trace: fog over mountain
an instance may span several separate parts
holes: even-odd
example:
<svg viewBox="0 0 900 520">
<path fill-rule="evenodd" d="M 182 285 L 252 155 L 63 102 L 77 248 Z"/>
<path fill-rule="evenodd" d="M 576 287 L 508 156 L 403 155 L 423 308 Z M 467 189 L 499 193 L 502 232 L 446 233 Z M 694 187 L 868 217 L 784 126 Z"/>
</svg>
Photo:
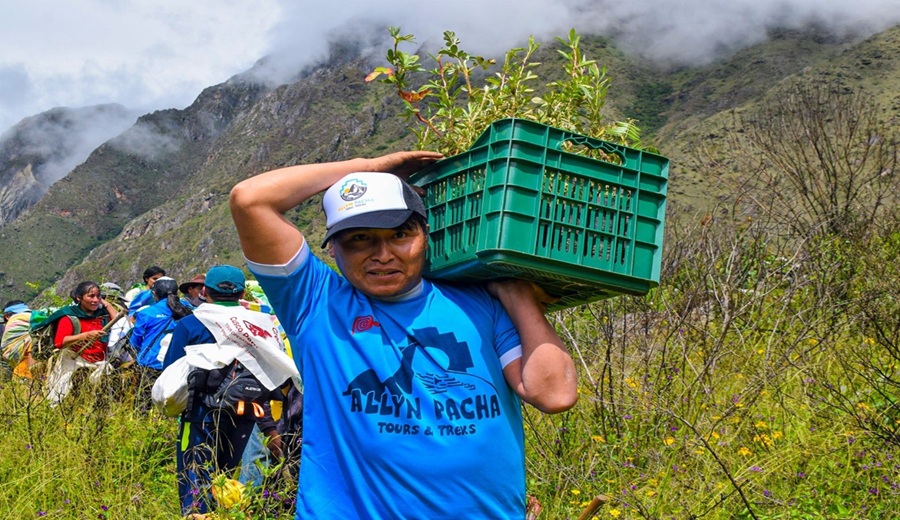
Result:
<svg viewBox="0 0 900 520">
<path fill-rule="evenodd" d="M 605 0 L 499 0 L 491 2 L 462 0 L 448 2 L 344 0 L 337 9 L 335 4 L 276 0 L 245 2 L 238 0 L 209 0 L 112 3 L 105 0 L 75 0 L 50 6 L 45 2 L 0 1 L 0 101 L 0 132 L 24 118 L 57 106 L 75 107 L 114 102 L 142 112 L 165 108 L 184 108 L 204 89 L 248 69 L 259 57 L 272 56 L 265 74 L 277 83 L 325 54 L 329 40 L 375 36 L 383 43 L 387 26 L 399 25 L 422 41 L 439 39 L 444 30 L 454 30 L 470 50 L 489 54 L 501 52 L 533 35 L 542 42 L 563 34 L 571 28 L 615 37 L 628 50 L 664 62 L 697 64 L 765 39 L 770 27 L 797 28 L 813 23 L 842 35 L 863 37 L 900 23 L 900 0 L 859 0 L 853 3 L 824 0 L 635 0 L 628 2 Z M 376 44 L 372 52 L 382 55 L 385 48 Z"/>
</svg>

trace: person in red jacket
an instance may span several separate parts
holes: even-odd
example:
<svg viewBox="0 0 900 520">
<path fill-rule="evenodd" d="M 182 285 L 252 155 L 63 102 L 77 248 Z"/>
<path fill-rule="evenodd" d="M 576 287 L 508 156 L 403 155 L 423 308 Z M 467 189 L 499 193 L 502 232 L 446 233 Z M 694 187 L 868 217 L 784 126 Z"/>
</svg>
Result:
<svg viewBox="0 0 900 520">
<path fill-rule="evenodd" d="M 80 283 L 70 294 L 73 303 L 59 309 L 47 319 L 55 327 L 54 340 L 56 348 L 61 350 L 48 379 L 49 399 L 53 402 L 59 403 L 71 390 L 73 373 L 80 368 L 91 368 L 91 381 L 96 382 L 103 370 L 108 341 L 108 331 L 104 330 L 104 326 L 116 318 L 118 311 L 113 305 L 101 297 L 99 285 L 91 280 Z"/>
</svg>

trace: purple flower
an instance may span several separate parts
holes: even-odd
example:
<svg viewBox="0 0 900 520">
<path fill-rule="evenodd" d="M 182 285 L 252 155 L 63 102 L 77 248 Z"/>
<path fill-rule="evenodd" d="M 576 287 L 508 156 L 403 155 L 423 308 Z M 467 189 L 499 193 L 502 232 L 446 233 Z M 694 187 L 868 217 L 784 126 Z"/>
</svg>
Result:
<svg viewBox="0 0 900 520">
<path fill-rule="evenodd" d="M 32 449 L 32 445 L 29 443 L 30 444 L 26 444 L 25 447 L 26 450 L 30 450 Z"/>
<path fill-rule="evenodd" d="M 762 470 L 763 469 L 758 466 L 756 466 L 754 465 L 749 468 L 750 471 L 755 472 L 761 472 Z"/>
<path fill-rule="evenodd" d="M 869 490 L 868 490 L 870 494 L 875 495 L 877 496 L 879 493 L 879 489 L 877 488 L 869 488 Z"/>
<path fill-rule="evenodd" d="M 108 511 L 109 507 L 106 505 L 101 505 L 100 508 L 104 511 Z"/>
<path fill-rule="evenodd" d="M 38 511 L 37 515 L 38 517 L 42 517 L 47 515 L 47 512 L 45 511 Z"/>
<path fill-rule="evenodd" d="M 771 491 L 767 489 L 764 489 L 763 491 L 763 495 L 767 498 L 771 498 L 773 495 Z"/>
<path fill-rule="evenodd" d="M 797 472 L 797 477 L 800 478 L 805 478 L 806 476 L 804 472 L 800 471 L 801 472 Z"/>
</svg>

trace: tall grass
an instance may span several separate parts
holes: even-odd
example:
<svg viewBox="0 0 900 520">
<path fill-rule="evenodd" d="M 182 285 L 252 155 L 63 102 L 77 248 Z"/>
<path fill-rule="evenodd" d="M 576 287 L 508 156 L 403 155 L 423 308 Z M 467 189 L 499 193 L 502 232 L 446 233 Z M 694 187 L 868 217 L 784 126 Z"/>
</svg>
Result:
<svg viewBox="0 0 900 520">
<path fill-rule="evenodd" d="M 32 380 L 10 380 L 2 383 L 0 413 L 3 426 L 0 432 L 3 455 L 0 459 L 0 510 L 9 518 L 178 518 L 174 471 L 175 423 L 156 414 L 139 412 L 131 397 L 134 393 L 110 382 L 99 387 L 81 386 L 82 391 L 68 397 L 61 406 L 53 407 L 45 400 L 43 386 Z"/>
<path fill-rule="evenodd" d="M 891 223 L 854 242 L 824 238 L 815 244 L 778 241 L 760 223 L 708 218 L 671 227 L 662 286 L 644 298 L 620 297 L 554 313 L 551 320 L 571 347 L 580 371 L 580 401 L 570 412 L 548 417 L 526 407 L 528 492 L 543 505 L 543 519 L 579 518 L 594 498 L 601 495 L 600 508 L 583 518 L 759 518 L 893 518 L 900 493 L 900 437 L 898 433 L 898 304 L 894 285 L 900 277 L 900 237 Z M 0 389 L 0 511 L 10 518 L 179 518 L 174 458 L 177 423 L 135 403 L 127 371 L 101 387 L 86 386 L 58 407 L 49 406 L 34 382 L 6 380 Z M 219 512 L 219 518 L 291 518 L 292 484 L 250 490 L 244 503 Z"/>
<path fill-rule="evenodd" d="M 541 499 L 548 518 L 577 518 L 593 498 L 601 494 L 604 503 L 595 518 L 894 518 L 900 483 L 897 389 L 897 301 L 890 291 L 897 278 L 897 233 L 875 234 L 854 244 L 825 238 L 817 244 L 779 243 L 759 225 L 706 219 L 669 248 L 665 285 L 647 298 L 619 298 L 557 313 L 556 326 L 574 348 L 581 367 L 581 399 L 574 410 L 556 417 L 527 412 L 530 491 Z"/>
</svg>

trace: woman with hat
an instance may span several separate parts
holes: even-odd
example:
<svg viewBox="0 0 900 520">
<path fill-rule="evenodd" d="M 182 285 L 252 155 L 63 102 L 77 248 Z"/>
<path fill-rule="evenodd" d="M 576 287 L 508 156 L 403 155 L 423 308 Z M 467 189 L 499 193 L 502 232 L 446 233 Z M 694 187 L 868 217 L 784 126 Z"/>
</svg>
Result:
<svg viewBox="0 0 900 520">
<path fill-rule="evenodd" d="M 192 308 L 195 308 L 206 301 L 204 288 L 205 274 L 198 274 L 192 277 L 190 281 L 182 283 L 179 287 L 180 292 L 185 296 L 181 301 Z"/>
</svg>

